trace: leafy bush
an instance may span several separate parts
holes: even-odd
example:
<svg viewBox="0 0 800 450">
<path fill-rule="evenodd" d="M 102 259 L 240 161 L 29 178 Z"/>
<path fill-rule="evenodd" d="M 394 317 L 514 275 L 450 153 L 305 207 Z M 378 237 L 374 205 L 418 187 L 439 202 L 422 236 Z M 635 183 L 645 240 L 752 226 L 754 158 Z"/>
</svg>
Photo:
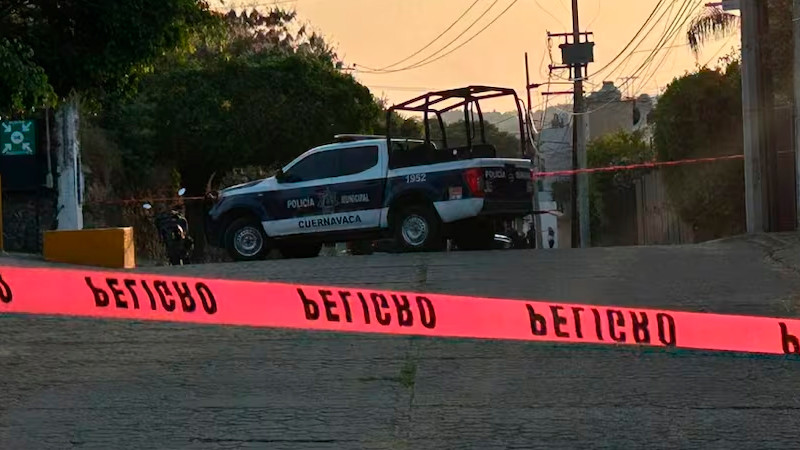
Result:
<svg viewBox="0 0 800 450">
<path fill-rule="evenodd" d="M 632 132 L 620 131 L 619 132 L 602 136 L 590 142 L 587 148 L 587 159 L 588 167 L 592 168 L 634 164 L 652 161 L 654 157 L 654 153 L 639 131 Z M 594 243 L 598 241 L 608 221 L 606 210 L 606 204 L 611 201 L 615 201 L 621 191 L 633 188 L 634 181 L 644 173 L 647 169 L 638 169 L 610 172 L 598 172 L 589 176 L 591 238 Z"/>
<path fill-rule="evenodd" d="M 743 154 L 742 133 L 741 81 L 738 61 L 733 61 L 724 70 L 704 68 L 696 72 L 673 80 L 659 100 L 653 115 L 655 125 L 654 144 L 659 160 L 667 161 L 693 158 Z M 744 170 L 741 160 L 715 162 L 685 165 L 664 169 L 664 176 L 669 198 L 683 220 L 692 225 L 699 240 L 713 239 L 742 232 L 744 228 Z"/>
</svg>

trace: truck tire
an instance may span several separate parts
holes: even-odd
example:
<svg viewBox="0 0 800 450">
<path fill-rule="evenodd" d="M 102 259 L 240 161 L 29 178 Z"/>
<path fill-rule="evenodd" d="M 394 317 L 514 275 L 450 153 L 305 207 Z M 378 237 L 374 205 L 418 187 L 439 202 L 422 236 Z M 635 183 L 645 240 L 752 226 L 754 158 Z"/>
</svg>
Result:
<svg viewBox="0 0 800 450">
<path fill-rule="evenodd" d="M 226 229 L 224 236 L 225 247 L 230 257 L 236 261 L 252 261 L 262 259 L 268 252 L 267 237 L 262 225 L 256 219 L 248 217 L 242 217 L 233 221 Z"/>
<path fill-rule="evenodd" d="M 395 241 L 402 251 L 433 251 L 442 250 L 444 246 L 444 241 L 441 235 L 441 225 L 439 217 L 435 211 L 431 206 L 423 205 L 411 205 L 403 208 L 395 215 L 394 228 Z"/>
<path fill-rule="evenodd" d="M 322 247 L 322 243 L 295 243 L 293 244 L 286 244 L 279 246 L 279 250 L 282 256 L 287 259 L 300 258 L 310 258 L 318 256 Z"/>
<path fill-rule="evenodd" d="M 469 251 L 484 250 L 489 250 L 494 248 L 494 228 L 490 222 L 481 220 L 471 220 L 459 225 L 456 229 L 454 233 L 453 239 L 456 246 L 459 250 Z"/>
</svg>

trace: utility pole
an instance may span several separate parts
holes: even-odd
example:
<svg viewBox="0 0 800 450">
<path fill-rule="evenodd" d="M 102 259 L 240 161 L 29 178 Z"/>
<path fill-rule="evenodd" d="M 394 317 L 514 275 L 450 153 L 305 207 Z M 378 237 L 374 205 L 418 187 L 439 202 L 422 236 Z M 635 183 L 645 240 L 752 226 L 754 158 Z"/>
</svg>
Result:
<svg viewBox="0 0 800 450">
<path fill-rule="evenodd" d="M 528 154 L 531 160 L 532 168 L 532 174 L 539 172 L 541 160 L 538 149 L 534 146 L 532 133 L 533 125 L 531 116 L 532 112 L 531 86 L 529 73 L 528 56 L 527 51 L 525 53 L 526 91 L 527 95 L 526 118 L 527 129 L 526 128 Z M 532 177 L 533 189 L 533 207 L 534 211 L 533 218 L 533 223 L 536 249 L 542 249 L 542 234 L 540 210 L 539 192 L 538 185 L 539 181 L 536 177 Z M 526 137 L 522 136 L 523 140 Z"/>
<path fill-rule="evenodd" d="M 748 234 L 775 230 L 777 225 L 776 195 L 775 156 L 770 144 L 770 117 L 772 113 L 772 91 L 769 75 L 764 68 L 766 61 L 764 47 L 767 29 L 767 2 L 760 0 L 741 0 L 742 80 L 743 136 L 744 149 L 746 226 Z"/>
<path fill-rule="evenodd" d="M 581 64 L 574 64 L 574 71 L 573 138 L 573 167 L 583 169 L 587 167 L 585 125 L 584 126 L 583 86 L 584 71 Z M 581 249 L 589 246 L 590 232 L 588 190 L 588 174 L 582 173 L 573 177 L 573 194 L 577 194 L 577 209 L 579 220 L 579 241 Z M 580 38 L 578 0 L 572 0 L 573 44 L 579 44 Z"/>
<path fill-rule="evenodd" d="M 583 84 L 584 72 L 580 64 L 575 64 L 574 69 L 574 104 L 573 108 L 574 116 L 573 123 L 574 149 L 573 153 L 577 156 L 577 168 L 582 169 L 587 167 L 586 146 L 583 103 Z M 590 230 L 589 223 L 588 174 L 582 173 L 577 175 L 577 188 L 579 225 L 580 235 L 579 240 L 581 249 L 588 247 Z M 578 0 L 572 0 L 573 38 L 573 43 L 580 43 Z M 574 155 L 573 166 L 576 161 Z"/>
<path fill-rule="evenodd" d="M 560 33 L 554 34 L 548 33 L 548 37 L 559 36 L 564 37 L 565 42 L 559 45 L 562 52 L 562 66 L 550 66 L 550 70 L 570 68 L 574 86 L 573 93 L 573 141 L 572 164 L 573 169 L 583 169 L 587 167 L 586 148 L 586 133 L 583 96 L 583 81 L 586 77 L 588 64 L 593 62 L 593 52 L 594 42 L 589 41 L 592 32 L 580 32 L 578 16 L 578 0 L 572 0 L 572 7 L 573 29 L 571 33 Z M 589 205 L 588 194 L 588 175 L 584 173 L 572 175 L 572 198 L 571 205 L 572 227 L 572 246 L 584 248 L 589 246 L 590 240 Z M 581 35 L 586 39 L 581 41 Z M 573 42 L 568 42 L 570 36 Z"/>
</svg>

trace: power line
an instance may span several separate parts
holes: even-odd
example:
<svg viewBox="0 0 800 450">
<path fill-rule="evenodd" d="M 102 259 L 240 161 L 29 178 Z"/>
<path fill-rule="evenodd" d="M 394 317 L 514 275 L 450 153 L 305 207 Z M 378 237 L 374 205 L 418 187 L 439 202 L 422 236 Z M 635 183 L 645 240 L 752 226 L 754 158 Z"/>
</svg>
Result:
<svg viewBox="0 0 800 450">
<path fill-rule="evenodd" d="M 384 70 L 376 69 L 361 65 L 371 73 L 392 73 L 412 69 L 417 67 L 417 65 L 424 64 L 432 58 L 439 54 L 465 34 L 483 18 L 500 0 L 494 0 L 494 2 L 487 8 L 464 30 L 454 38 L 438 50 L 419 61 L 408 66 L 402 67 L 398 69 Z"/>
<path fill-rule="evenodd" d="M 464 46 L 481 34 L 509 11 L 519 0 L 513 0 L 511 4 L 510 4 L 491 21 L 468 39 L 449 51 L 437 57 L 405 68 L 395 69 L 384 71 L 370 71 L 366 73 L 374 74 L 384 74 L 397 72 L 414 69 L 428 65 L 450 55 Z M 496 0 L 489 9 L 498 1 Z M 448 46 L 449 44 L 442 49 L 442 50 Z"/>
<path fill-rule="evenodd" d="M 645 60 L 633 74 L 638 77 L 639 73 L 647 73 L 653 62 L 658 52 L 666 45 L 667 41 L 675 36 L 672 42 L 674 43 L 675 39 L 677 39 L 676 33 L 691 16 L 692 10 L 687 9 L 690 5 L 691 0 L 685 0 L 678 12 L 676 17 L 669 25 L 660 38 L 653 51 L 651 51 Z M 662 56 L 661 63 L 669 55 L 669 51 Z M 656 65 L 656 70 L 659 68 Z M 683 19 L 680 18 L 685 15 Z"/>
<path fill-rule="evenodd" d="M 662 35 L 666 34 L 671 24 L 672 12 L 674 11 L 677 0 L 671 0 L 669 5 L 656 22 L 652 26 L 647 33 L 655 35 L 654 29 L 658 25 L 666 14 L 667 19 L 664 24 L 664 28 L 662 32 Z M 639 53 L 636 49 L 643 43 L 645 38 L 644 38 L 635 46 L 634 50 L 630 53 L 628 58 L 616 66 L 612 71 L 613 72 L 625 73 L 629 65 L 633 59 L 630 57 L 635 53 Z M 647 51 L 653 51 L 652 50 L 645 50 Z"/>
<path fill-rule="evenodd" d="M 659 1 L 639 29 L 618 54 L 610 61 L 605 65 L 593 72 L 594 75 L 601 73 L 619 59 L 625 52 L 629 48 L 650 22 L 664 3 L 664 0 L 659 0 Z M 655 24 L 659 22 L 663 18 L 664 14 L 667 10 L 665 10 L 656 22 L 651 26 L 650 31 L 654 28 Z M 638 44 L 634 49 L 634 52 L 638 48 Z M 641 46 L 641 40 L 639 44 Z M 633 54 L 632 50 L 631 54 Z"/>
<path fill-rule="evenodd" d="M 656 45 L 642 63 L 627 77 L 627 81 L 623 82 L 619 87 L 624 88 L 640 75 L 642 71 L 650 67 L 655 56 L 659 52 L 664 49 L 667 40 L 672 37 L 677 30 L 676 26 L 684 14 L 687 14 L 686 18 L 684 18 L 683 23 L 688 19 L 688 8 L 691 4 L 691 0 L 684 0 L 676 16 L 668 21 Z M 659 23 L 667 12 L 672 10 L 677 0 L 673 0 L 672 4 L 660 15 L 658 20 L 652 24 L 648 33 Z M 614 73 L 626 62 L 630 61 L 633 51 L 628 56 L 615 67 L 610 73 Z M 614 101 L 610 101 L 592 110 L 586 112 L 592 113 L 604 108 Z M 634 50 L 640 46 L 643 41 L 640 41 L 634 48 Z"/>
<path fill-rule="evenodd" d="M 702 0 L 697 0 L 694 7 L 686 10 L 684 18 L 678 24 L 676 19 L 675 25 L 669 37 L 661 43 L 661 48 L 663 48 L 669 38 L 673 36 L 672 41 L 673 45 L 679 36 L 678 31 L 682 29 L 692 16 L 702 5 Z M 666 52 L 662 57 L 658 64 L 656 65 L 654 70 L 650 73 L 638 87 L 635 94 L 638 94 L 645 85 L 650 81 L 666 59 L 670 52 Z M 650 65 L 654 60 L 656 52 L 652 52 L 651 55 Z M 689 0 L 686 3 L 690 5 Z"/>
<path fill-rule="evenodd" d="M 274 0 L 262 2 L 246 4 L 226 5 L 220 0 L 220 4 L 221 2 L 223 7 L 224 6 L 231 8 L 240 8 L 263 7 L 268 7 L 276 5 L 292 3 L 296 3 L 302 0 Z"/>
<path fill-rule="evenodd" d="M 466 16 L 467 12 L 468 14 L 478 2 L 480 0 L 474 0 L 472 4 L 454 21 L 443 31 L 426 45 L 402 60 L 396 62 L 378 69 L 377 70 L 381 71 L 398 65 L 412 58 L 420 53 L 432 45 L 451 29 Z"/>
<path fill-rule="evenodd" d="M 628 80 L 619 86 L 624 87 L 631 81 L 651 65 L 655 55 L 662 49 L 668 40 L 673 37 L 678 30 L 687 22 L 691 15 L 700 5 L 703 0 L 695 0 L 696 4 L 694 8 L 689 8 L 693 0 L 685 0 L 679 10 L 677 16 L 673 19 L 660 38 L 656 46 L 650 54 L 628 78 Z M 615 100 L 610 100 L 597 107 L 583 112 L 577 113 L 566 111 L 562 111 L 572 116 L 577 115 L 587 115 L 598 111 L 617 101 Z"/>
<path fill-rule="evenodd" d="M 707 66 L 722 50 L 730 41 L 733 37 L 734 36 L 729 36 L 726 40 L 719 48 L 703 65 L 703 66 Z"/>
<path fill-rule="evenodd" d="M 544 12 L 557 22 L 559 23 L 559 24 L 562 28 L 566 28 L 561 20 L 556 17 L 540 4 L 538 0 L 534 0 L 536 5 Z"/>
<path fill-rule="evenodd" d="M 504 118 L 498 121 L 493 123 L 491 122 L 489 122 L 490 125 L 494 125 L 495 126 L 499 124 L 503 123 L 511 119 L 514 119 L 518 117 L 515 115 L 511 115 L 511 116 Z"/>
<path fill-rule="evenodd" d="M 640 78 L 639 75 L 647 71 L 652 64 L 657 53 L 663 49 L 668 40 L 674 36 L 673 43 L 677 38 L 676 33 L 687 22 L 691 15 L 697 8 L 702 0 L 695 0 L 698 4 L 693 8 L 689 9 L 692 0 L 684 0 L 675 18 L 667 26 L 661 36 L 656 46 L 634 72 L 628 77 L 626 82 L 622 83 L 621 86 L 625 86 L 635 79 Z M 637 95 L 642 87 L 650 80 L 655 73 L 655 70 L 639 87 L 633 94 Z M 656 71 L 670 53 L 666 52 L 656 67 Z M 593 110 L 592 113 L 609 105 L 609 102 Z"/>
<path fill-rule="evenodd" d="M 404 86 L 382 85 L 365 85 L 369 88 L 391 90 L 398 91 L 421 92 L 427 92 L 443 90 L 439 88 L 421 87 Z"/>
</svg>

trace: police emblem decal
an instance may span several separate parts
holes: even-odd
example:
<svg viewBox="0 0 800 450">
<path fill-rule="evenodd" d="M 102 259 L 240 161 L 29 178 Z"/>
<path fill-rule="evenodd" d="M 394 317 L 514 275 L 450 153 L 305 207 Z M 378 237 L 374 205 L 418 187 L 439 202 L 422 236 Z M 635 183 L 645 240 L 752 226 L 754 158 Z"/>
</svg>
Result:
<svg viewBox="0 0 800 450">
<path fill-rule="evenodd" d="M 317 196 L 319 199 L 318 205 L 321 210 L 323 214 L 332 214 L 338 204 L 337 198 L 335 192 L 333 192 L 328 188 L 323 189 L 325 190 L 318 191 Z"/>
</svg>

